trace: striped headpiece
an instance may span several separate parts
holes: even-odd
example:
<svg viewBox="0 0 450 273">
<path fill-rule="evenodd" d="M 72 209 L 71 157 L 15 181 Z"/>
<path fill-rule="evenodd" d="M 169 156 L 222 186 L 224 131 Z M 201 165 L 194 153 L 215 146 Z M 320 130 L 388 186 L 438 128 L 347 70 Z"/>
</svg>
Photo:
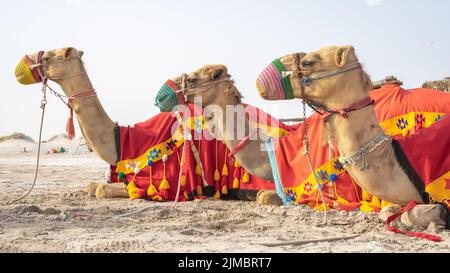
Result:
<svg viewBox="0 0 450 273">
<path fill-rule="evenodd" d="M 37 83 L 42 82 L 42 77 L 40 76 L 37 68 L 30 68 L 34 65 L 32 60 L 27 56 L 28 55 L 24 56 L 16 67 L 15 71 L 15 75 L 18 82 L 25 85 L 33 84 Z"/>
<path fill-rule="evenodd" d="M 157 94 L 156 97 L 155 101 L 155 105 L 159 108 L 161 112 L 171 112 L 174 107 L 178 105 L 186 103 L 184 102 L 183 93 L 181 92 L 176 92 L 180 90 L 180 89 L 172 80 L 168 80 L 161 88 Z"/>
<path fill-rule="evenodd" d="M 283 71 L 287 71 L 287 70 L 280 60 L 276 59 L 260 74 L 257 80 L 257 88 L 262 98 L 269 100 L 287 100 L 294 99 L 290 78 L 287 76 L 283 78 Z"/>
</svg>

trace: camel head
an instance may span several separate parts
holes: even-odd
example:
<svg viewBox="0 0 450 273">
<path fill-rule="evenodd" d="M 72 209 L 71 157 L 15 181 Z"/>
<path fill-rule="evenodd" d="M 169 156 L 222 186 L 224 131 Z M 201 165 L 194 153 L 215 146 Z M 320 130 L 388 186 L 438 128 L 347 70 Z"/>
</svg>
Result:
<svg viewBox="0 0 450 273">
<path fill-rule="evenodd" d="M 238 90 L 234 87 L 234 82 L 230 79 L 231 77 L 228 73 L 228 68 L 224 65 L 205 65 L 199 69 L 188 74 L 184 74 L 172 80 L 184 91 L 187 103 L 194 103 L 194 100 L 200 98 L 203 106 L 214 104 L 235 104 L 240 103 L 242 97 Z"/>
<path fill-rule="evenodd" d="M 44 81 L 44 79 L 52 80 L 58 83 L 61 80 L 85 73 L 84 67 L 81 59 L 83 52 L 71 47 L 70 47 L 46 51 L 42 51 L 30 54 L 24 56 L 15 69 L 15 75 L 18 82 L 25 85 L 39 83 Z"/>
<path fill-rule="evenodd" d="M 261 73 L 257 80 L 257 87 L 260 94 L 264 99 L 271 100 L 278 100 L 298 98 L 305 100 L 315 105 L 331 107 L 337 107 L 346 105 L 354 102 L 367 96 L 371 83 L 369 76 L 363 71 L 354 50 L 353 46 L 330 46 L 311 53 L 298 53 L 290 54 L 275 60 L 272 64 Z M 349 86 L 355 87 L 358 84 L 358 91 L 346 93 Z"/>
<path fill-rule="evenodd" d="M 189 74 L 184 74 L 167 81 L 159 91 L 156 96 L 156 101 L 155 105 L 163 112 L 169 112 L 173 110 L 173 107 L 187 103 L 197 103 L 201 102 L 202 106 L 206 106 L 214 104 L 235 104 L 240 103 L 241 95 L 234 86 L 230 76 L 227 72 L 226 66 L 222 65 L 206 65 L 201 68 Z"/>
</svg>

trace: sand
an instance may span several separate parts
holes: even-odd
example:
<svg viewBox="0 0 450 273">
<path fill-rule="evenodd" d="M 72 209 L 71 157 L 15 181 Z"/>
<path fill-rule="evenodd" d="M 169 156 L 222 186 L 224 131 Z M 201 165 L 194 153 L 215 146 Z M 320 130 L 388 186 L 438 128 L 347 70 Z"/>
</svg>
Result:
<svg viewBox="0 0 450 273">
<path fill-rule="evenodd" d="M 0 152 L 0 252 L 204 252 L 244 252 L 248 253 L 275 252 L 437 252 L 450 252 L 450 232 L 431 225 L 428 230 L 443 237 L 446 241 L 437 243 L 388 232 L 376 214 L 352 213 L 332 211 L 328 214 L 331 225 L 319 227 L 323 214 L 306 207 L 260 206 L 254 202 L 205 200 L 182 203 L 173 208 L 171 203 L 155 203 L 142 200 L 131 201 L 127 199 L 99 200 L 87 196 L 82 190 L 86 183 L 92 181 L 103 181 L 107 165 L 92 154 L 84 152 L 76 155 L 73 151 L 63 154 L 44 154 L 36 187 L 28 198 L 14 204 L 5 204 L 26 191 L 31 184 L 34 172 L 35 154 L 15 152 L 11 145 L 2 145 Z M 357 238 L 332 242 L 323 242 L 292 246 L 266 247 L 261 244 L 270 243 L 346 236 L 359 234 Z M 122 215 L 143 208 L 148 210 L 129 216 Z"/>
</svg>

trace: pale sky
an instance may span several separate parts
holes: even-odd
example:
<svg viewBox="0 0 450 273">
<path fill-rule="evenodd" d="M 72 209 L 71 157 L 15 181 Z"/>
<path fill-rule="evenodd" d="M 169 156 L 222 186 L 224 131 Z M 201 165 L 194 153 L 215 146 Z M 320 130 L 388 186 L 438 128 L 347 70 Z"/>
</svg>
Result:
<svg viewBox="0 0 450 273">
<path fill-rule="evenodd" d="M 183 0 L 145 1 L 69 0 L 17 0 L 2 2 L 0 9 L 0 50 L 2 57 L 0 63 L 0 88 L 3 102 L 0 108 L 0 136 L 22 131 L 37 140 L 39 126 L 41 93 L 38 85 L 24 86 L 17 83 L 14 76 L 14 68 L 23 55 L 36 51 L 72 46 L 85 52 L 84 59 L 91 79 L 103 105 L 111 118 L 121 125 L 130 125 L 148 119 L 159 112 L 154 105 L 155 94 L 166 80 L 182 73 L 192 71 L 205 64 L 223 63 L 227 66 L 246 102 L 258 106 L 279 118 L 299 117 L 301 112 L 299 101 L 269 102 L 262 100 L 257 93 L 255 81 L 260 71 L 276 58 L 289 53 L 301 51 L 312 51 L 328 45 L 354 45 L 360 60 L 374 81 L 389 75 L 396 75 L 409 88 L 419 87 L 425 80 L 440 79 L 450 75 L 450 1 L 444 0 L 271 0 L 229 0 L 225 1 Z M 64 132 L 68 113 L 67 108 L 55 98 L 51 97 L 48 104 L 44 129 L 44 139 Z"/>
</svg>

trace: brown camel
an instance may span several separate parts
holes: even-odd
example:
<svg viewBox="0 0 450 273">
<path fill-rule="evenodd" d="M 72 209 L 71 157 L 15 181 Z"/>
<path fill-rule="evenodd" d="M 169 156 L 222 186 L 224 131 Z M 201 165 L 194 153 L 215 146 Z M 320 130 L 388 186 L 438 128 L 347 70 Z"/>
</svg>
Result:
<svg viewBox="0 0 450 273">
<path fill-rule="evenodd" d="M 442 80 L 434 81 L 428 81 L 424 83 L 422 87 L 426 88 L 431 89 L 437 90 L 445 92 L 450 92 L 450 77 L 447 77 Z"/>
<path fill-rule="evenodd" d="M 325 120 L 328 133 L 335 141 L 340 154 L 344 158 L 353 155 L 366 145 L 373 143 L 374 138 L 380 140 L 371 152 L 367 152 L 364 156 L 356 159 L 356 164 L 347 164 L 346 169 L 359 186 L 371 194 L 389 202 L 403 206 L 412 201 L 420 203 L 425 202 L 395 156 L 394 149 L 389 137 L 383 136 L 383 130 L 379 125 L 372 105 L 367 106 L 349 113 L 347 118 L 343 118 L 338 114 L 333 114 Z M 290 54 L 280 59 L 284 66 L 292 69 L 293 73 L 290 77 L 294 96 L 308 101 L 317 106 L 321 106 L 327 109 L 342 109 L 348 106 L 364 100 L 371 89 L 371 82 L 369 76 L 360 65 L 353 46 L 337 47 L 339 46 L 330 46 L 308 54 Z M 447 213 L 442 205 L 421 205 L 402 216 L 403 223 L 425 226 L 432 220 L 445 225 L 445 217 Z M 318 80 L 308 84 L 301 84 L 301 80 L 306 76 L 313 77 L 319 77 L 337 71 L 345 71 L 347 72 Z M 397 210 L 389 207 L 382 212 Z M 367 164 L 365 168 L 361 168 L 364 159 Z M 381 216 L 387 217 L 383 212 Z"/>
<path fill-rule="evenodd" d="M 349 172 L 362 188 L 370 193 L 394 204 L 405 205 L 412 201 L 423 202 L 422 198 L 397 161 L 392 147 L 389 142 L 385 142 L 365 158 L 370 165 L 370 169 L 362 171 L 358 168 L 349 167 Z M 351 155 L 383 131 L 379 125 L 372 106 L 351 114 L 348 119 L 341 119 L 334 115 L 328 120 L 331 135 L 338 145 L 340 155 Z M 196 90 L 202 86 L 217 82 L 209 91 L 195 92 L 187 98 L 189 102 L 194 102 L 194 97 L 201 97 L 203 106 L 216 105 L 223 113 L 228 105 L 241 105 L 241 95 L 232 81 L 219 81 L 229 77 L 226 66 L 221 65 L 208 65 L 199 70 L 188 75 L 185 84 L 188 90 Z M 372 85 L 367 74 L 361 68 L 359 72 L 344 74 L 319 83 L 307 92 L 314 100 L 331 108 L 335 108 L 350 104 L 367 97 Z M 264 132 L 260 131 L 261 138 L 249 141 L 245 147 L 235 154 L 236 159 L 253 175 L 273 181 L 270 163 L 266 152 L 261 150 L 262 140 L 266 138 Z M 402 223 L 409 225 L 427 226 L 433 221 L 444 225 L 446 213 L 441 205 L 419 205 L 402 216 Z M 342 63 L 356 62 L 357 58 L 352 47 L 329 47 L 304 57 L 309 58 L 314 57 L 321 60 L 321 67 L 338 67 L 334 60 L 337 52 L 341 52 Z M 231 151 L 241 142 L 235 138 L 237 129 L 236 121 L 233 128 L 225 126 L 228 118 L 211 116 L 207 117 L 209 130 L 213 133 L 218 130 L 226 144 Z M 262 203 L 280 202 L 275 191 L 264 191 L 259 194 L 258 201 Z M 384 221 L 389 216 L 401 210 L 401 206 L 385 207 L 380 216 Z M 298 79 L 291 78 L 295 98 L 303 98 L 303 91 L 298 83 Z M 289 55 L 280 59 L 286 67 L 292 67 L 294 63 L 294 55 Z M 248 126 L 245 131 L 246 136 L 253 130 L 252 123 L 248 122 Z M 243 116 L 234 116 L 234 120 L 247 118 Z M 181 77 L 174 79 L 177 84 L 181 84 Z M 389 179 L 380 180 L 379 177 L 385 177 Z"/>
<path fill-rule="evenodd" d="M 114 165 L 118 162 L 118 157 L 116 148 L 114 130 L 117 125 L 107 114 L 101 104 L 97 96 L 92 96 L 81 99 L 74 99 L 71 103 L 83 134 L 88 144 L 99 157 L 109 164 Z M 42 70 L 46 78 L 55 82 L 60 85 L 66 96 L 70 97 L 74 95 L 93 90 L 93 86 L 87 74 L 81 59 L 84 52 L 68 47 L 44 52 L 42 59 L 43 65 Z M 101 183 L 89 183 L 84 190 L 91 194 L 95 194 L 98 198 L 111 197 L 128 197 L 128 193 L 124 185 L 120 184 L 114 185 L 109 185 Z M 28 54 L 28 56 L 34 64 L 38 64 L 38 53 Z M 18 70 L 15 74 L 19 81 L 23 75 Z"/>
<path fill-rule="evenodd" d="M 117 125 L 107 114 L 104 110 L 97 96 L 94 96 L 81 99 L 74 99 L 71 104 L 78 120 L 82 132 L 88 144 L 100 158 L 109 164 L 115 165 L 119 159 L 118 158 L 114 132 Z M 42 70 L 47 79 L 55 82 L 59 84 L 67 97 L 93 90 L 93 86 L 87 74 L 82 61 L 83 52 L 70 47 L 45 52 L 42 57 L 43 65 Z M 109 184 L 92 182 L 87 184 L 84 190 L 91 196 L 95 195 L 98 199 L 107 198 L 123 198 L 128 197 L 128 193 L 124 184 Z M 244 166 L 251 169 L 257 169 L 256 173 L 261 177 L 271 180 L 271 173 L 268 165 L 258 165 L 258 161 L 253 160 L 253 164 Z M 28 56 L 34 64 L 39 63 L 38 58 L 39 53 L 28 54 Z M 236 100 L 240 102 L 240 96 L 238 91 L 234 89 L 235 97 L 231 94 L 227 98 Z M 191 74 L 201 75 L 211 72 L 202 68 Z M 20 80 L 25 76 L 21 73 L 16 73 L 16 77 Z M 266 153 L 260 153 L 261 157 L 267 158 Z M 218 72 L 226 72 L 226 70 L 217 69 Z M 180 82 L 181 76 L 175 81 Z M 279 200 L 275 194 L 274 196 L 275 200 Z M 247 151 L 252 145 L 245 148 Z"/>
</svg>

